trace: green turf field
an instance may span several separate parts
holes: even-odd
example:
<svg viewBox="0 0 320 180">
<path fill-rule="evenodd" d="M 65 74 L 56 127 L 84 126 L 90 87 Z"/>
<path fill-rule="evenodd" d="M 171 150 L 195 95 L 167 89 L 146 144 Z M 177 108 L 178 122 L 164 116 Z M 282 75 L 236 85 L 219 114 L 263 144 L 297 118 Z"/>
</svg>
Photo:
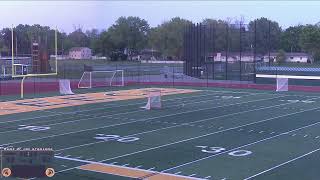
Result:
<svg viewBox="0 0 320 180">
<path fill-rule="evenodd" d="M 81 170 L 78 167 L 89 162 L 97 162 L 178 175 L 192 179 L 232 180 L 247 179 L 288 179 L 292 180 L 317 179 L 320 175 L 318 168 L 320 164 L 320 97 L 318 93 L 286 92 L 279 93 L 266 91 L 208 88 L 197 88 L 203 91 L 189 94 L 172 95 L 162 97 L 163 109 L 149 111 L 139 108 L 146 104 L 146 99 L 129 100 L 79 106 L 3 116 L 0 116 L 0 147 L 53 147 L 56 153 L 55 166 L 57 173 L 52 179 L 70 180 L 87 179 L 112 179 L 119 180 L 131 178 Z M 21 125 L 47 127 L 44 131 L 33 131 L 29 129 L 23 129 Z"/>
</svg>

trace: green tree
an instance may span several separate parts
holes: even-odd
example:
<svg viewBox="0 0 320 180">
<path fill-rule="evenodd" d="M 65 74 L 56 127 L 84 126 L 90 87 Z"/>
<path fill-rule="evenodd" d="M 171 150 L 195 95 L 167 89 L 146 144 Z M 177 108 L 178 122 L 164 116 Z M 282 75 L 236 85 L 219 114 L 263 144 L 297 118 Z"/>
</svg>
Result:
<svg viewBox="0 0 320 180">
<path fill-rule="evenodd" d="M 287 52 L 301 52 L 302 50 L 301 44 L 299 43 L 301 35 L 303 31 L 304 26 L 300 25 L 298 26 L 292 26 L 286 29 L 281 35 L 281 48 Z"/>
<path fill-rule="evenodd" d="M 229 28 L 230 28 L 228 22 L 221 20 L 208 19 L 204 19 L 202 22 L 202 24 L 214 29 L 214 40 L 206 38 L 208 39 L 210 47 L 214 46 L 214 51 L 218 52 L 225 51 L 227 50 L 227 39 L 230 41 L 231 38 Z M 207 37 L 208 35 L 209 31 L 208 33 L 207 31 Z M 228 34 L 229 32 L 229 35 Z"/>
<path fill-rule="evenodd" d="M 86 34 L 81 30 L 83 29 L 78 29 L 68 35 L 68 38 L 71 43 L 73 47 L 89 47 L 90 41 Z"/>
<path fill-rule="evenodd" d="M 150 48 L 154 48 L 158 50 L 165 56 L 181 57 L 182 55 L 183 43 L 183 33 L 187 24 L 191 24 L 191 22 L 187 20 L 176 17 L 177 18 L 174 18 L 169 21 L 163 23 L 157 27 L 152 29 L 148 35 L 149 42 L 149 46 Z"/>
<path fill-rule="evenodd" d="M 112 41 L 113 47 L 119 50 L 123 50 L 127 48 L 134 51 L 140 50 L 146 47 L 147 41 L 147 34 L 149 30 L 149 25 L 147 21 L 138 17 L 134 17 L 131 16 L 127 17 L 121 17 L 117 20 L 115 24 L 111 26 L 108 30 L 108 38 Z"/>
<path fill-rule="evenodd" d="M 90 29 L 92 30 L 88 30 L 87 29 L 86 34 L 89 40 L 89 46 L 92 50 L 94 54 L 101 54 L 101 49 L 100 34 L 98 30 L 96 29 Z"/>
<path fill-rule="evenodd" d="M 320 61 L 320 28 L 317 26 L 312 25 L 308 25 L 303 27 L 301 35 L 299 41 L 299 43 L 303 50 L 311 54 L 313 57 L 315 61 Z"/>
<path fill-rule="evenodd" d="M 251 34 L 252 32 L 252 38 L 255 38 L 256 42 L 256 52 L 262 54 L 264 54 L 268 52 L 270 45 L 270 51 L 275 51 L 279 49 L 280 47 L 280 38 L 282 30 L 277 22 L 266 19 L 268 18 L 261 17 L 263 18 L 253 20 L 249 24 L 249 30 Z M 256 31 L 256 37 L 253 36 Z"/>
</svg>

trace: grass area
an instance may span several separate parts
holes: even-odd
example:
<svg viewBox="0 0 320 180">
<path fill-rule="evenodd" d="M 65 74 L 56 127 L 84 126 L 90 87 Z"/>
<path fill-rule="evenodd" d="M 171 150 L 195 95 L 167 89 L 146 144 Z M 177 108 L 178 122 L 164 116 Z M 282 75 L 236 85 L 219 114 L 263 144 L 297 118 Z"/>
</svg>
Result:
<svg viewBox="0 0 320 180">
<path fill-rule="evenodd" d="M 128 167 L 150 171 L 180 175 L 186 178 L 215 179 L 308 179 L 317 179 L 320 174 L 317 170 L 319 151 L 320 128 L 319 111 L 320 101 L 318 93 L 289 92 L 279 93 L 266 91 L 207 88 L 196 88 L 203 91 L 189 94 L 172 95 L 163 97 L 163 109 L 148 111 L 138 108 L 147 103 L 145 99 L 128 100 L 77 106 L 3 116 L 0 116 L 0 123 L 2 127 L 0 133 L 6 136 L 0 136 L 1 146 L 26 147 L 53 147 L 56 152 L 55 168 L 58 172 L 54 179 L 131 179 L 131 178 L 81 170 L 76 167 L 86 164 L 84 160 L 94 163 L 98 162 L 108 165 L 112 164 L 121 167 Z M 19 130 L 20 124 L 49 127 L 47 131 L 39 131 Z M 117 135 L 115 139 L 103 140 L 108 135 Z M 120 138 L 135 138 L 135 141 L 125 142 Z M 105 89 L 94 89 L 98 92 Z M 85 93 L 85 90 L 77 93 Z M 129 87 L 133 89 L 138 87 Z"/>
</svg>

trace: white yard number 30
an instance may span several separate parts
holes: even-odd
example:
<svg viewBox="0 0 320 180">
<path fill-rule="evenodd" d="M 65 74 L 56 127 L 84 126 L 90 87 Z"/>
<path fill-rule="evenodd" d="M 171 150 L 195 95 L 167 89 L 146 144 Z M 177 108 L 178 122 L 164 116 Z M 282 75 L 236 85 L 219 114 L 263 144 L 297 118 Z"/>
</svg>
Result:
<svg viewBox="0 0 320 180">
<path fill-rule="evenodd" d="M 115 141 L 124 143 L 131 142 L 139 140 L 139 138 L 135 137 L 122 137 L 118 135 L 110 135 L 100 134 L 96 134 L 97 136 L 93 138 L 100 140 L 109 141 Z"/>
<path fill-rule="evenodd" d="M 215 154 L 218 153 L 222 153 L 222 152 L 227 150 L 226 148 L 220 147 L 216 147 L 200 146 L 195 146 L 202 149 L 200 150 L 205 153 Z M 247 150 L 236 150 L 229 152 L 228 155 L 233 156 L 239 157 L 242 156 L 246 156 L 252 154 L 252 152 Z"/>
</svg>

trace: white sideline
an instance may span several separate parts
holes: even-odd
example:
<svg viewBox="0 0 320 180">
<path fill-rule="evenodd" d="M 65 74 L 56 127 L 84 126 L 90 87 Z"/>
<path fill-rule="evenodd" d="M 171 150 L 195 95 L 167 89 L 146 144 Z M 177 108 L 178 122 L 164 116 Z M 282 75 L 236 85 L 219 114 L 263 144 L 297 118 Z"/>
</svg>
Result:
<svg viewBox="0 0 320 180">
<path fill-rule="evenodd" d="M 110 166 L 115 167 L 123 168 L 133 170 L 137 170 L 146 172 L 151 174 L 153 173 L 157 173 L 167 175 L 178 177 L 188 177 L 188 179 L 199 180 L 204 180 L 202 179 L 189 176 L 176 175 L 167 173 L 160 172 L 154 171 L 151 170 L 153 169 L 148 170 L 135 168 L 131 167 L 117 165 L 111 164 L 109 164 L 98 162 L 88 160 L 84 160 L 75 158 L 72 158 L 60 156 L 55 156 L 55 158 L 66 160 L 68 160 L 72 161 L 85 163 L 90 164 L 97 164 Z M 58 171 L 61 172 L 63 171 Z"/>
</svg>

